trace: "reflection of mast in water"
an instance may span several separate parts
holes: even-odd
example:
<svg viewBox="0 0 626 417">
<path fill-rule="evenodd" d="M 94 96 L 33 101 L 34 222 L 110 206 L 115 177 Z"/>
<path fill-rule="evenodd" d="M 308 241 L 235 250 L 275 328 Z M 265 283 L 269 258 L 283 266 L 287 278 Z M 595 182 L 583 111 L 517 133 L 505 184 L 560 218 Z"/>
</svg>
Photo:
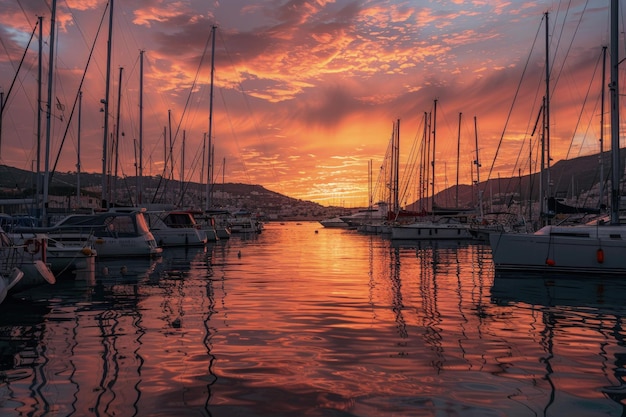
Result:
<svg viewBox="0 0 626 417">
<path fill-rule="evenodd" d="M 424 316 L 423 321 L 423 326 L 425 330 L 424 339 L 431 347 L 438 359 L 433 361 L 432 364 L 438 371 L 442 370 L 444 360 L 442 342 L 442 338 L 439 326 L 441 322 L 441 316 L 438 310 L 437 303 L 437 294 L 438 290 L 436 278 L 436 269 L 438 262 L 438 253 L 434 246 L 435 242 L 426 242 L 425 243 L 419 242 L 416 251 L 417 258 L 420 260 L 420 292 L 422 300 Z"/>
<path fill-rule="evenodd" d="M 472 307 L 478 320 L 477 328 L 477 336 L 479 340 L 483 340 L 483 327 L 485 324 L 485 320 L 489 315 L 488 310 L 484 304 L 485 277 L 487 276 L 484 259 L 488 250 L 486 245 L 469 245 L 471 260 L 470 264 L 471 266 L 472 281 L 471 302 Z M 488 362 L 484 352 L 481 352 L 481 371 Z"/>
<path fill-rule="evenodd" d="M 99 391 L 94 404 L 87 404 L 78 410 L 94 409 L 96 415 L 116 415 L 122 410 L 135 409 L 135 416 L 139 409 L 138 404 L 141 398 L 141 376 L 144 360 L 140 352 L 143 346 L 142 338 L 147 333 L 139 305 L 143 297 L 139 288 L 148 285 L 157 263 L 151 261 L 147 263 L 129 263 L 128 267 L 124 266 L 120 268 L 121 278 L 114 278 L 114 283 L 107 291 L 102 288 L 102 304 L 94 304 L 94 306 L 102 305 L 105 309 L 94 317 L 99 330 L 102 345 L 101 364 L 101 377 L 99 383 Z M 91 381 L 93 377 L 89 376 L 86 381 Z M 128 363 L 137 365 L 130 367 Z M 134 390 L 134 396 L 129 396 Z M 117 265 L 113 270 L 118 270 Z"/>
<path fill-rule="evenodd" d="M 134 283 L 133 293 L 135 297 L 134 301 L 128 300 L 128 306 L 120 306 L 112 305 L 110 309 L 103 311 L 96 318 L 101 334 L 103 351 L 102 356 L 102 373 L 99 384 L 100 391 L 97 397 L 95 406 L 96 414 L 112 415 L 129 408 L 125 403 L 130 392 L 129 387 L 133 387 L 135 394 L 132 400 L 132 407 L 135 411 L 135 416 L 138 411 L 138 403 L 141 397 L 141 372 L 144 361 L 140 351 L 143 344 L 141 340 L 147 331 L 142 324 L 143 317 L 139 312 L 138 306 L 140 299 L 137 289 L 138 283 Z M 127 361 L 137 361 L 137 368 L 124 366 Z M 126 319 L 130 319 L 131 327 L 135 331 L 128 331 L 125 326 Z M 129 371 L 129 375 L 123 375 L 125 370 Z M 134 377 L 136 383 L 131 383 Z M 128 349 L 129 353 L 125 353 Z"/>
<path fill-rule="evenodd" d="M 459 314 L 461 318 L 460 326 L 462 338 L 459 338 L 458 343 L 463 358 L 467 360 L 467 353 L 463 341 L 469 341 L 470 338 L 468 337 L 465 325 L 467 325 L 469 322 L 465 314 L 463 306 L 463 295 L 461 275 L 461 269 L 458 250 L 454 252 L 455 256 L 455 260 L 456 268 L 455 274 L 457 281 L 457 287 L 456 289 L 458 301 L 458 308 Z M 468 370 L 471 370 L 472 366 L 471 362 L 469 362 Z"/>
<path fill-rule="evenodd" d="M 39 324 L 31 326 L 26 324 L 17 332 L 13 331 L 9 338 L 15 340 L 19 340 L 21 345 L 21 349 L 14 357 L 14 367 L 15 368 L 3 373 L 3 382 L 7 383 L 7 388 L 11 393 L 10 398 L 23 406 L 17 408 L 26 415 L 35 415 L 37 410 L 45 410 L 49 409 L 49 404 L 43 391 L 46 385 L 46 369 L 48 364 L 48 360 L 45 353 L 45 337 L 48 332 L 47 327 L 43 322 Z M 19 380 L 28 376 L 32 378 L 27 394 L 19 391 L 19 383 L 14 391 L 11 382 Z M 42 362 L 39 357 L 45 357 Z M 24 370 L 31 367 L 31 371 Z"/>
<path fill-rule="evenodd" d="M 373 236 L 370 236 L 368 248 L 368 260 L 369 264 L 368 277 L 369 277 L 368 284 L 369 289 L 368 296 L 368 300 L 370 305 L 372 309 L 372 321 L 375 322 L 377 317 L 374 299 L 375 280 L 374 277 L 374 244 Z"/>
<path fill-rule="evenodd" d="M 539 359 L 545 364 L 546 372 L 544 378 L 550 386 L 550 394 L 549 399 L 543 410 L 544 411 L 543 415 L 548 415 L 548 410 L 555 400 L 556 388 L 552 379 L 554 371 L 552 367 L 551 361 L 554 357 L 554 331 L 556 323 L 555 313 L 548 311 L 544 311 L 543 316 L 544 328 L 541 332 L 541 341 L 540 343 L 546 353 L 546 357 Z"/>
<path fill-rule="evenodd" d="M 615 360 L 614 375 L 619 384 L 620 385 L 603 387 L 602 392 L 609 398 L 622 406 L 622 416 L 626 416 L 626 354 L 615 353 Z M 626 347 L 626 341 L 623 335 L 624 335 L 621 316 L 615 316 L 615 324 L 610 333 L 616 340 L 618 345 L 622 347 Z M 606 353 L 604 349 L 602 353 Z"/>
<path fill-rule="evenodd" d="M 212 344 L 211 339 L 213 334 L 218 331 L 215 327 L 210 325 L 210 319 L 216 313 L 215 304 L 215 290 L 213 284 L 213 272 L 211 266 L 210 258 L 209 256 L 206 265 L 207 270 L 206 283 L 206 301 L 203 297 L 201 306 L 204 313 L 203 323 L 205 331 L 203 343 L 206 348 L 207 355 L 209 359 L 207 381 L 207 394 L 205 404 L 205 409 L 209 416 L 212 415 L 209 409 L 209 406 L 212 395 L 212 386 L 217 381 L 217 377 L 214 372 L 213 368 L 216 358 L 212 351 Z M 222 276 L 221 280 L 222 290 L 224 287 L 224 276 Z"/>
<path fill-rule="evenodd" d="M 400 249 L 397 247 L 391 247 L 390 268 L 391 285 L 392 295 L 392 309 L 395 314 L 395 320 L 397 325 L 398 333 L 401 339 L 407 339 L 408 337 L 406 322 L 403 316 L 403 308 L 404 308 L 402 292 L 402 285 L 400 273 Z M 406 342 L 402 342 L 402 346 L 406 347 Z M 404 355 L 401 351 L 399 355 Z"/>
</svg>

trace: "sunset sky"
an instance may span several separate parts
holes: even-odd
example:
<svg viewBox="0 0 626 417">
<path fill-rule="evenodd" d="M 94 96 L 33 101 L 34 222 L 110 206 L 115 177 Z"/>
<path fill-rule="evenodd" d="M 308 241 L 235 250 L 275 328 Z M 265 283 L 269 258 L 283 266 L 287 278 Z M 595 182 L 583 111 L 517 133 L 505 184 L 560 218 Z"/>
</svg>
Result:
<svg viewBox="0 0 626 417">
<path fill-rule="evenodd" d="M 171 131 L 175 179 L 180 179 L 184 159 L 185 180 L 199 181 L 203 164 L 203 135 L 208 131 L 211 46 L 211 26 L 216 25 L 213 136 L 215 151 L 215 181 L 258 184 L 282 194 L 327 205 L 364 206 L 368 201 L 368 162 L 372 161 L 374 182 L 378 178 L 396 118 L 401 120 L 401 184 L 408 184 L 401 202 L 412 202 L 417 197 L 410 162 L 423 137 L 423 117 L 437 99 L 436 185 L 439 190 L 456 182 L 458 123 L 461 112 L 460 182 L 470 183 L 476 151 L 474 125 L 476 116 L 481 179 L 528 174 L 529 160 L 537 164 L 537 135 L 531 136 L 545 90 L 545 15 L 548 11 L 551 71 L 550 132 L 553 161 L 599 152 L 602 49 L 609 41 L 609 1 L 399 0 L 259 0 L 255 1 L 159 0 L 118 1 L 114 2 L 109 124 L 109 132 L 115 136 L 119 101 L 119 177 L 135 175 L 135 145 L 139 139 L 139 55 L 144 50 L 143 129 L 144 176 L 162 174 Z M 50 166 L 59 155 L 59 171 L 75 171 L 78 141 L 77 110 L 67 127 L 84 71 L 80 138 L 82 172 L 102 173 L 103 119 L 101 100 L 105 97 L 108 3 L 103 0 L 58 0 L 57 7 Z M 7 101 L 2 121 L 0 163 L 24 169 L 35 168 L 37 145 L 37 83 L 38 41 L 35 37 L 23 56 L 39 15 L 43 17 L 43 107 L 45 111 L 52 0 L 0 0 L 0 90 Z M 121 96 L 118 100 L 120 66 L 123 67 Z M 69 133 L 61 151 L 61 141 L 66 128 Z M 605 129 L 606 149 L 609 143 L 609 131 Z"/>
</svg>

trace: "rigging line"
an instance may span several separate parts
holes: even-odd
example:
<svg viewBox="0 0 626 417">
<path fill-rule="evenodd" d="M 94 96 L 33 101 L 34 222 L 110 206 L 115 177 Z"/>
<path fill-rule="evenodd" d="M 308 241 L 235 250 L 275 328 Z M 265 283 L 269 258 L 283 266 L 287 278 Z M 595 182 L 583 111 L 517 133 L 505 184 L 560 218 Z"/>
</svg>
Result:
<svg viewBox="0 0 626 417">
<path fill-rule="evenodd" d="M 108 10 L 108 3 L 104 10 L 101 19 L 96 35 L 85 66 L 85 70 L 83 72 L 80 83 L 77 90 L 71 112 L 70 113 L 59 149 L 53 167 L 52 171 L 50 172 L 49 179 L 50 183 L 52 182 L 53 176 L 57 166 L 63 146 L 69 130 L 71 123 L 79 98 L 79 94 L 82 89 L 83 84 L 85 80 L 88 68 L 90 64 L 98 37 L 102 28 L 107 8 Z M 51 112 L 51 109 L 47 110 Z"/>
<path fill-rule="evenodd" d="M 421 146 L 424 143 L 421 141 L 417 144 L 420 133 L 423 129 L 423 124 L 424 120 L 420 117 L 420 123 L 414 137 L 407 161 L 405 171 L 405 178 L 401 187 L 404 190 L 400 193 L 400 200 L 408 199 L 410 195 L 409 191 L 409 187 L 412 185 L 412 181 L 410 179 L 416 173 L 418 166 L 418 159 L 420 154 Z"/>
<path fill-rule="evenodd" d="M 512 168 L 508 181 L 506 181 L 506 190 L 512 189 L 511 183 L 518 181 L 519 174 L 519 170 L 525 168 L 528 162 L 528 166 L 529 178 L 531 178 L 532 172 L 532 162 L 526 160 L 526 154 L 524 150 L 525 145 L 528 141 L 529 153 L 532 154 L 533 150 L 533 136 L 535 136 L 540 120 L 540 118 L 544 110 L 544 104 L 542 104 L 538 110 L 536 119 L 530 119 L 526 128 L 526 132 L 520 147 L 520 151 L 517 155 L 515 163 Z M 535 92 L 535 96 L 532 102 L 535 103 L 539 102 L 538 98 L 540 94 L 541 86 L 543 80 L 540 79 Z M 528 134 L 529 128 L 533 121 L 535 120 L 533 126 L 530 136 Z M 539 150 L 540 134 L 537 137 L 537 150 Z M 520 163 L 520 159 L 525 162 Z M 533 112 L 534 110 L 534 104 L 533 106 Z"/>
<path fill-rule="evenodd" d="M 250 115 L 254 114 L 253 113 L 248 98 L 241 79 L 239 71 L 235 70 L 235 74 L 237 75 L 238 85 L 247 109 Z M 251 119 L 253 123 L 258 136 L 263 143 L 264 141 L 264 135 L 262 135 L 256 118 L 251 116 Z M 221 34 L 220 34 L 224 47 L 224 49 L 227 55 L 232 67 L 235 68 L 232 57 Z M 274 164 L 270 163 L 269 165 L 277 184 L 280 186 L 280 181 L 278 181 L 278 176 L 275 170 Z"/>
<path fill-rule="evenodd" d="M 183 120 L 196 84 L 198 79 L 201 67 L 208 49 L 212 31 L 210 31 L 205 44 L 205 47 L 201 56 L 197 70 L 184 106 L 183 113 L 180 118 L 174 136 L 171 146 L 174 146 Z M 172 164 L 174 163 L 174 159 L 170 151 L 168 154 L 166 151 L 165 160 L 163 166 L 162 174 L 159 179 L 159 181 L 155 190 L 154 198 L 155 198 L 167 173 L 168 163 L 171 157 Z"/>
<path fill-rule="evenodd" d="M 591 78 L 591 82 L 589 83 L 587 91 L 584 100 L 582 104 L 582 108 L 583 110 L 587 101 L 589 97 L 594 78 L 595 78 L 600 63 L 604 53 L 601 52 L 598 57 L 598 59 Z M 582 110 L 574 127 L 572 140 L 570 141 L 570 145 L 566 154 L 566 159 L 569 159 L 573 144 L 575 135 L 578 127 L 580 123 L 582 116 Z M 604 88 L 604 86 L 601 87 Z"/>
<path fill-rule="evenodd" d="M 35 32 L 38 26 L 38 21 L 34 28 L 30 38 L 25 48 L 21 59 L 13 79 L 4 99 L 3 102 L 0 102 L 0 116 L 3 116 L 5 106 L 9 99 L 10 95 L 18 77 L 21 68 L 23 64 L 32 40 L 35 36 Z M 7 51 L 8 56 L 8 50 L 4 44 L 4 42 L 0 37 L 0 41 Z"/>
<path fill-rule="evenodd" d="M 32 24 L 29 19 L 31 15 L 31 13 L 27 13 L 22 5 L 22 2 L 19 0 L 17 0 L 18 5 L 30 27 Z M 48 3 L 48 1 L 45 1 L 44 3 L 47 7 L 48 11 L 51 11 L 51 7 Z M 27 0 L 29 1 L 31 0 Z"/>
<path fill-rule="evenodd" d="M 211 38 L 211 33 L 210 31 L 205 44 L 205 47 L 202 54 L 191 86 L 189 90 L 185 104 L 183 108 L 183 112 L 180 117 L 177 124 L 172 145 L 173 146 L 175 145 L 179 135 L 183 121 L 186 116 L 193 93 L 198 81 L 199 76 L 206 53 L 209 47 L 209 42 Z M 176 162 L 173 155 L 168 155 L 168 157 L 172 159 L 172 163 Z"/>
<path fill-rule="evenodd" d="M 187 180 L 182 180 L 183 184 L 183 188 L 177 206 L 182 207 L 184 200 L 184 196 L 186 195 L 189 188 L 192 184 L 192 179 L 195 174 L 198 167 L 199 160 L 204 157 L 204 152 L 198 152 L 194 154 L 194 158 L 192 161 L 192 166 L 191 171 L 188 175 Z M 213 183 L 212 184 L 213 187 Z"/>
<path fill-rule="evenodd" d="M 516 89 L 511 106 L 508 113 L 499 142 L 488 173 L 487 178 L 484 184 L 483 191 L 486 191 L 486 187 L 488 182 L 491 178 L 492 173 L 495 165 L 496 160 L 503 142 L 505 133 L 511 118 L 514 106 L 521 89 L 522 81 L 528 69 L 530 62 L 531 54 L 537 41 L 541 27 L 541 23 L 538 27 L 533 44 L 533 46 L 529 52 L 521 77 Z"/>
<path fill-rule="evenodd" d="M 210 31 L 202 54 L 191 86 L 183 110 L 183 112 L 179 120 L 175 133 L 174 138 L 173 145 L 175 144 L 177 139 L 184 119 L 188 111 L 191 100 L 195 87 L 197 84 L 200 73 L 204 60 L 207 51 L 209 47 L 209 42 L 212 36 L 212 31 Z M 174 159 L 171 160 L 174 162 Z"/>
<path fill-rule="evenodd" d="M 73 26 L 77 29 L 81 36 L 81 38 L 86 46 L 88 46 L 89 45 L 86 39 L 86 37 L 80 26 L 79 21 L 74 18 L 74 14 L 73 10 L 68 3 L 67 0 L 65 0 L 65 7 L 69 10 L 70 14 L 72 17 L 72 22 Z M 105 6 L 105 10 L 106 12 L 106 8 Z"/>
<path fill-rule="evenodd" d="M 552 95 L 556 91 L 556 87 L 560 78 L 561 74 L 563 73 L 563 69 L 567 60 L 567 57 L 571 51 L 574 41 L 579 30 L 582 22 L 583 17 L 587 9 L 588 1 L 590 0 L 587 0 L 584 7 L 582 12 L 580 13 L 580 17 L 571 39 L 570 43 L 565 54 L 564 58 L 561 62 L 560 70 L 558 72 L 554 82 L 552 85 Z M 557 45 L 557 51 L 560 43 L 560 39 Z M 565 25 L 563 23 L 562 32 Z M 554 68 L 553 66 L 551 72 Z M 556 57 L 556 51 L 555 54 Z"/>
<path fill-rule="evenodd" d="M 122 116 L 120 120 L 120 126 L 121 136 L 125 139 L 126 135 L 125 129 L 122 127 L 127 122 L 130 126 L 129 132 L 131 138 L 135 139 L 135 125 L 134 121 L 140 117 L 137 115 L 131 115 L 129 116 Z M 137 68 L 141 56 L 138 54 L 130 70 L 126 71 L 127 76 L 124 80 L 123 90 L 128 92 L 128 86 L 131 82 L 131 79 Z M 134 156 L 134 143 L 128 140 L 121 140 L 120 142 L 122 146 L 121 156 Z M 131 113 L 135 107 L 135 103 L 133 102 L 130 94 L 125 94 L 122 98 L 127 104 L 127 111 L 124 111 L 127 115 Z M 129 143 L 133 143 L 132 151 L 125 152 L 125 148 L 129 147 Z"/>
<path fill-rule="evenodd" d="M 218 89 L 223 105 L 227 115 L 227 118 L 231 132 L 233 136 L 238 150 L 241 156 L 240 158 L 242 166 L 243 166 L 243 170 L 248 181 L 252 183 L 251 179 L 248 172 L 244 156 L 239 145 L 239 143 L 230 114 L 224 95 L 222 89 Z"/>
</svg>

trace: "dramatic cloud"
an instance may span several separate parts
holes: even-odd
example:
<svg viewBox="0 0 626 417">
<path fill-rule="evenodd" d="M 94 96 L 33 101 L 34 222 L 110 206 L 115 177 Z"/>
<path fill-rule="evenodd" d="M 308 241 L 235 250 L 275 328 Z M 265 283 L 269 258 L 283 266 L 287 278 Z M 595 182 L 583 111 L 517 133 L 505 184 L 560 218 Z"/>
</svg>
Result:
<svg viewBox="0 0 626 417">
<path fill-rule="evenodd" d="M 552 99 L 551 111 L 552 156 L 557 159 L 598 152 L 601 48 L 608 43 L 608 5 L 575 0 L 566 4 L 544 1 L 270 0 L 257 1 L 143 0 L 114 3 L 109 119 L 109 133 L 119 134 L 119 175 L 134 175 L 139 134 L 140 50 L 143 54 L 143 154 L 148 163 L 145 173 L 162 174 L 166 159 L 178 165 L 173 171 L 179 178 L 183 137 L 185 142 L 185 179 L 199 181 L 209 122 L 211 51 L 215 42 L 215 61 L 212 129 L 216 160 L 226 181 L 256 183 L 293 197 L 326 203 L 367 204 L 368 164 L 373 161 L 375 179 L 384 160 L 394 120 L 401 119 L 401 159 L 405 182 L 418 180 L 411 177 L 410 149 L 419 148 L 424 128 L 424 113 L 432 112 L 437 99 L 438 176 L 441 188 L 454 171 L 460 118 L 463 155 L 461 180 L 469 184 L 475 148 L 474 116 L 478 130 L 480 156 L 485 172 L 480 177 L 517 175 L 516 169 L 528 170 L 538 136 L 532 133 L 545 91 L 545 12 L 549 12 Z M 61 171 L 75 170 L 77 141 L 77 96 L 82 91 L 81 157 L 82 170 L 101 172 L 104 116 L 101 101 L 105 98 L 108 7 L 104 0 L 70 0 L 58 3 L 51 149 Z M 31 170 L 37 158 L 37 84 L 38 38 L 32 39 L 23 64 L 21 60 L 39 16 L 43 16 L 43 92 L 47 92 L 50 17 L 49 0 L 18 1 L 0 0 L 1 86 L 7 100 L 3 116 L 0 163 Z M 168 159 L 170 137 L 174 155 Z"/>
</svg>

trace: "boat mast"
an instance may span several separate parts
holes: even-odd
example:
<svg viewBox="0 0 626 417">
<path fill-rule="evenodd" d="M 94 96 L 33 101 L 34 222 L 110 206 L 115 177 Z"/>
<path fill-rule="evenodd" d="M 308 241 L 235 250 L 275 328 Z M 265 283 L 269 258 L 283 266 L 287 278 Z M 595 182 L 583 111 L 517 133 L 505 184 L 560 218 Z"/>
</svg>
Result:
<svg viewBox="0 0 626 417">
<path fill-rule="evenodd" d="M 474 116 L 474 122 L 475 144 L 475 148 L 476 158 L 473 165 L 476 165 L 476 184 L 478 192 L 478 200 L 480 217 L 483 217 L 482 191 L 480 188 L 480 169 L 481 165 L 479 161 L 478 135 L 477 126 L 477 118 L 478 117 Z M 521 197 L 521 191 L 520 193 L 520 199 Z"/>
<path fill-rule="evenodd" d="M 460 159 L 460 145 L 461 127 L 462 113 L 459 111 L 458 133 L 457 138 L 457 150 L 456 173 L 456 183 L 455 202 L 457 209 L 459 206 L 459 181 Z"/>
<path fill-rule="evenodd" d="M 37 109 L 37 148 L 36 163 L 37 167 L 36 186 L 36 206 L 38 210 L 40 209 L 39 202 L 42 193 L 41 174 L 41 132 L 42 128 L 41 123 L 42 87 L 42 68 L 43 38 L 43 31 L 42 22 L 43 16 L 38 16 L 39 24 L 39 41 L 38 64 L 38 86 Z M 0 103 L 3 108 L 4 103 Z"/>
<path fill-rule="evenodd" d="M 144 50 L 140 50 L 140 68 L 139 91 L 139 161 L 138 171 L 137 188 L 137 194 L 136 201 L 138 206 L 141 206 L 143 203 L 142 199 L 143 195 L 142 190 L 143 192 L 143 66 Z"/>
<path fill-rule="evenodd" d="M 428 182 L 426 178 L 426 187 L 425 184 L 425 174 L 427 171 L 426 165 L 428 157 L 428 121 L 428 113 L 424 111 L 424 125 L 422 143 L 422 149 L 420 165 L 419 184 L 418 183 L 419 189 L 418 195 L 419 193 L 420 208 L 419 206 L 420 211 L 425 211 L 424 199 L 428 194 Z"/>
<path fill-rule="evenodd" d="M 373 195 L 372 197 L 373 189 L 372 182 L 373 176 L 372 172 L 373 166 L 373 161 L 370 159 L 368 162 L 368 209 L 371 209 L 373 206 Z"/>
<path fill-rule="evenodd" d="M 549 44 L 549 25 L 548 12 L 545 13 L 546 21 L 545 46 L 546 56 L 545 58 L 546 62 L 546 72 L 545 76 L 546 80 L 545 85 L 546 89 L 545 96 L 544 131 L 545 133 L 546 153 L 546 194 L 548 197 L 551 193 L 550 163 L 551 159 L 550 152 L 551 148 L 550 143 L 550 75 Z"/>
<path fill-rule="evenodd" d="M 105 90 L 105 98 L 101 101 L 104 107 L 104 121 L 102 169 L 102 193 L 101 197 L 102 203 L 102 208 L 109 208 L 108 193 L 108 177 L 107 173 L 108 155 L 108 142 L 109 128 L 108 124 L 110 89 L 111 67 L 112 34 L 113 28 L 113 18 L 114 0 L 109 0 L 109 28 L 107 46 L 107 64 Z"/>
<path fill-rule="evenodd" d="M 399 155 L 400 133 L 400 119 L 397 119 L 395 129 L 393 151 L 393 159 L 392 163 L 393 173 L 393 182 L 392 186 L 393 200 L 392 199 L 394 217 L 397 217 L 399 210 L 400 205 L 399 200 Z"/>
<path fill-rule="evenodd" d="M 212 171 L 212 141 L 213 107 L 214 74 L 215 66 L 215 39 L 216 27 L 214 24 L 211 29 L 212 45 L 210 77 L 209 119 L 208 133 L 207 160 L 207 174 L 206 195 L 205 210 L 208 211 L 211 205 L 211 193 Z"/>
<path fill-rule="evenodd" d="M 547 224 L 546 218 L 547 212 L 547 197 L 550 193 L 550 133 L 549 126 L 550 122 L 549 118 L 550 88 L 549 80 L 550 76 L 549 47 L 549 14 L 545 11 L 545 93 L 542 106 L 542 128 L 541 151 L 541 162 L 539 187 L 540 209 L 540 221 L 542 226 Z"/>
<path fill-rule="evenodd" d="M 432 119 L 432 157 L 431 161 L 432 173 L 432 179 L 431 200 L 431 210 L 434 217 L 435 209 L 435 156 L 436 134 L 436 119 L 437 99 L 434 100 L 434 105 Z"/>
<path fill-rule="evenodd" d="M 81 151 L 80 147 L 81 143 L 81 135 L 82 113 L 82 89 L 79 93 L 79 106 L 78 110 L 77 133 L 77 161 L 76 165 L 77 171 L 76 178 L 76 208 L 80 208 L 81 204 L 80 195 L 80 183 L 81 165 L 81 161 L 80 156 Z"/>
<path fill-rule="evenodd" d="M 598 204 L 600 208 L 604 203 L 604 184 L 605 179 L 604 176 L 604 127 L 605 87 L 606 83 L 605 79 L 606 73 L 606 59 L 607 47 L 603 45 L 603 64 L 602 71 L 601 94 L 600 128 L 600 140 L 599 138 L 600 146 L 600 173 L 599 196 L 599 200 Z"/>
<path fill-rule="evenodd" d="M 121 99 L 122 91 L 123 67 L 120 67 L 119 70 L 118 91 L 115 129 L 114 154 L 115 158 L 114 173 L 112 181 L 112 203 L 116 204 L 118 192 L 117 191 L 118 166 L 119 160 L 119 151 L 120 129 L 120 123 Z M 124 136 L 123 131 L 121 136 Z"/>
<path fill-rule="evenodd" d="M 618 13 L 618 0 L 611 0 L 611 20 L 610 25 L 611 37 L 610 46 L 611 70 L 610 75 L 611 79 L 609 84 L 611 105 L 611 144 L 612 166 L 611 197 L 611 224 L 619 224 L 619 205 L 620 199 L 619 190 L 619 186 L 621 171 L 620 165 L 619 132 L 619 98 L 618 93 L 619 89 L 618 74 L 619 57 L 618 54 L 618 32 L 619 28 Z"/>
<path fill-rule="evenodd" d="M 47 212 L 49 185 L 49 162 L 51 135 L 51 121 L 53 86 L 54 49 L 55 41 L 56 0 L 52 0 L 52 5 L 50 37 L 50 49 L 48 75 L 48 89 L 46 120 L 46 140 L 45 145 L 44 172 L 43 194 L 42 215 L 43 225 L 48 226 Z"/>
</svg>

